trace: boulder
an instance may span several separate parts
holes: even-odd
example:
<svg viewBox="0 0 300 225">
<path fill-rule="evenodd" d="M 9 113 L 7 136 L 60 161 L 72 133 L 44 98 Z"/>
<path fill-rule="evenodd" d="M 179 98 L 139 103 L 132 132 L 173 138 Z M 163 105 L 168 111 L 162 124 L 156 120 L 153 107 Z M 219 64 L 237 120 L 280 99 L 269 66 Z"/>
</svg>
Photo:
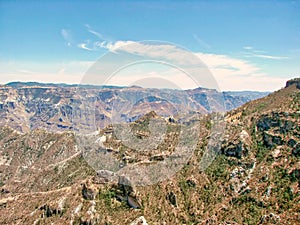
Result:
<svg viewBox="0 0 300 225">
<path fill-rule="evenodd" d="M 272 155 L 274 158 L 278 158 L 279 157 L 281 152 L 279 147 L 277 147 L 272 153 Z"/>
</svg>

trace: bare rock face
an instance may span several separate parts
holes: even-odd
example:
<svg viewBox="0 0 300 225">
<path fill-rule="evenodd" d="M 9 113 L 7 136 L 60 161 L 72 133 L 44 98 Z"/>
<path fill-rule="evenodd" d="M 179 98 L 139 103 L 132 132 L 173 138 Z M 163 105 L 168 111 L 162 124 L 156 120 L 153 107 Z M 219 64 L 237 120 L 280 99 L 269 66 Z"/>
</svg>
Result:
<svg viewBox="0 0 300 225">
<path fill-rule="evenodd" d="M 300 78 L 296 78 L 291 80 L 290 80 L 286 82 L 286 87 L 288 87 L 292 85 L 296 84 L 296 86 L 299 90 L 300 88 Z"/>
<path fill-rule="evenodd" d="M 249 151 L 250 151 L 250 148 L 252 141 L 250 136 L 246 130 L 242 130 L 234 139 L 235 140 L 228 141 L 230 140 L 226 140 L 221 149 L 222 154 L 223 154 L 230 157 L 234 157 L 240 159 L 245 156 L 247 156 Z"/>
</svg>

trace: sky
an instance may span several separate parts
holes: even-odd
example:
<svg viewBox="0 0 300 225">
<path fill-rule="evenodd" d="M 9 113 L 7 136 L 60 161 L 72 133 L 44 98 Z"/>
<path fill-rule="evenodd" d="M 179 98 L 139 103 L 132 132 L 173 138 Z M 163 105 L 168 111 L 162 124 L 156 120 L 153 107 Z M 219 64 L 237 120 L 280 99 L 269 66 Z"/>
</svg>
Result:
<svg viewBox="0 0 300 225">
<path fill-rule="evenodd" d="M 0 0 L 0 83 L 4 84 L 13 81 L 30 81 L 64 83 L 82 83 L 88 73 L 93 70 L 97 79 L 105 84 L 120 85 L 138 84 L 148 87 L 170 83 L 175 87 L 186 89 L 204 85 L 201 80 L 214 80 L 217 87 L 221 90 L 246 90 L 273 91 L 283 87 L 288 79 L 300 76 L 300 1 L 294 0 L 227 1 L 127 1 L 68 1 L 64 0 L 40 1 Z M 144 59 L 155 61 L 156 63 L 142 63 L 120 64 L 118 55 L 120 51 L 127 53 L 126 57 L 130 58 L 134 54 L 143 54 Z M 187 75 L 186 68 L 196 67 L 188 59 L 192 59 L 196 56 L 207 68 L 209 72 L 195 74 L 199 82 Z M 109 66 L 119 71 L 112 74 L 105 71 L 94 71 L 95 64 Z M 168 63 L 157 63 L 165 59 Z M 155 42 L 143 42 L 146 40 L 155 40 Z M 189 64 L 183 65 L 182 60 Z M 117 65 L 123 68 L 118 70 Z M 172 61 L 168 61 L 172 55 Z"/>
</svg>

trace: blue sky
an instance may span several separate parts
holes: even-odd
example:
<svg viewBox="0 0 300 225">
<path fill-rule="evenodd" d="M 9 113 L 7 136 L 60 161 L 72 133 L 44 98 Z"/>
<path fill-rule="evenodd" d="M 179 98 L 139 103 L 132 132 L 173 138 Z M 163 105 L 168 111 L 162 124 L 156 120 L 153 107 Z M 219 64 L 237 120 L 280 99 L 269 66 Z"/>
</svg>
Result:
<svg viewBox="0 0 300 225">
<path fill-rule="evenodd" d="M 10 1 L 0 0 L 0 83 L 19 80 L 25 81 L 34 80 L 45 82 L 57 82 L 78 83 L 89 67 L 103 55 L 115 47 L 123 44 L 145 40 L 157 40 L 170 42 L 188 49 L 199 57 L 210 69 L 222 90 L 275 90 L 283 86 L 285 80 L 300 75 L 300 2 L 284 0 L 279 1 L 160 1 L 35 1 Z M 138 79 L 138 73 L 127 79 Z M 154 73 L 148 68 L 143 72 Z M 187 83 L 184 88 L 192 87 Z M 134 75 L 134 68 L 130 72 Z M 137 70 L 141 73 L 141 67 Z M 115 81 L 117 85 L 123 85 Z"/>
</svg>

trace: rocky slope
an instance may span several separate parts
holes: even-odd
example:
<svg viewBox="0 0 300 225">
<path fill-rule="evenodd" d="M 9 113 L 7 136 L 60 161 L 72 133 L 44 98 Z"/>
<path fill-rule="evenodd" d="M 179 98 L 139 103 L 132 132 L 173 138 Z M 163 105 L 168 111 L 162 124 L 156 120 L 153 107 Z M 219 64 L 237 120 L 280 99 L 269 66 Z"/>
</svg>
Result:
<svg viewBox="0 0 300 225">
<path fill-rule="evenodd" d="M 0 176 L 1 180 L 0 207 L 0 224 L 181 224 L 297 224 L 300 219 L 299 191 L 300 183 L 300 97 L 299 80 L 288 81 L 286 87 L 261 99 L 252 101 L 226 114 L 224 124 L 225 128 L 221 148 L 216 150 L 217 157 L 205 171 L 199 170 L 199 164 L 204 154 L 212 130 L 214 114 L 200 116 L 190 121 L 200 124 L 196 149 L 181 170 L 169 178 L 149 186 L 135 186 L 126 178 L 106 170 L 94 171 L 86 159 L 86 155 L 80 149 L 74 132 L 54 132 L 37 129 L 28 132 L 20 133 L 8 127 L 2 127 L 0 134 Z M 157 163 L 166 161 L 178 144 L 178 136 L 186 123 L 181 124 L 172 118 L 166 122 L 167 130 L 162 143 L 152 152 L 140 152 L 125 145 L 119 140 L 114 127 L 108 126 L 95 134 L 100 140 L 98 153 L 112 156 L 121 165 L 135 165 Z M 149 137 L 149 121 L 162 119 L 159 114 L 152 112 L 129 124 L 134 134 L 142 140 Z M 19 122 L 23 121 L 20 115 Z"/>
</svg>

